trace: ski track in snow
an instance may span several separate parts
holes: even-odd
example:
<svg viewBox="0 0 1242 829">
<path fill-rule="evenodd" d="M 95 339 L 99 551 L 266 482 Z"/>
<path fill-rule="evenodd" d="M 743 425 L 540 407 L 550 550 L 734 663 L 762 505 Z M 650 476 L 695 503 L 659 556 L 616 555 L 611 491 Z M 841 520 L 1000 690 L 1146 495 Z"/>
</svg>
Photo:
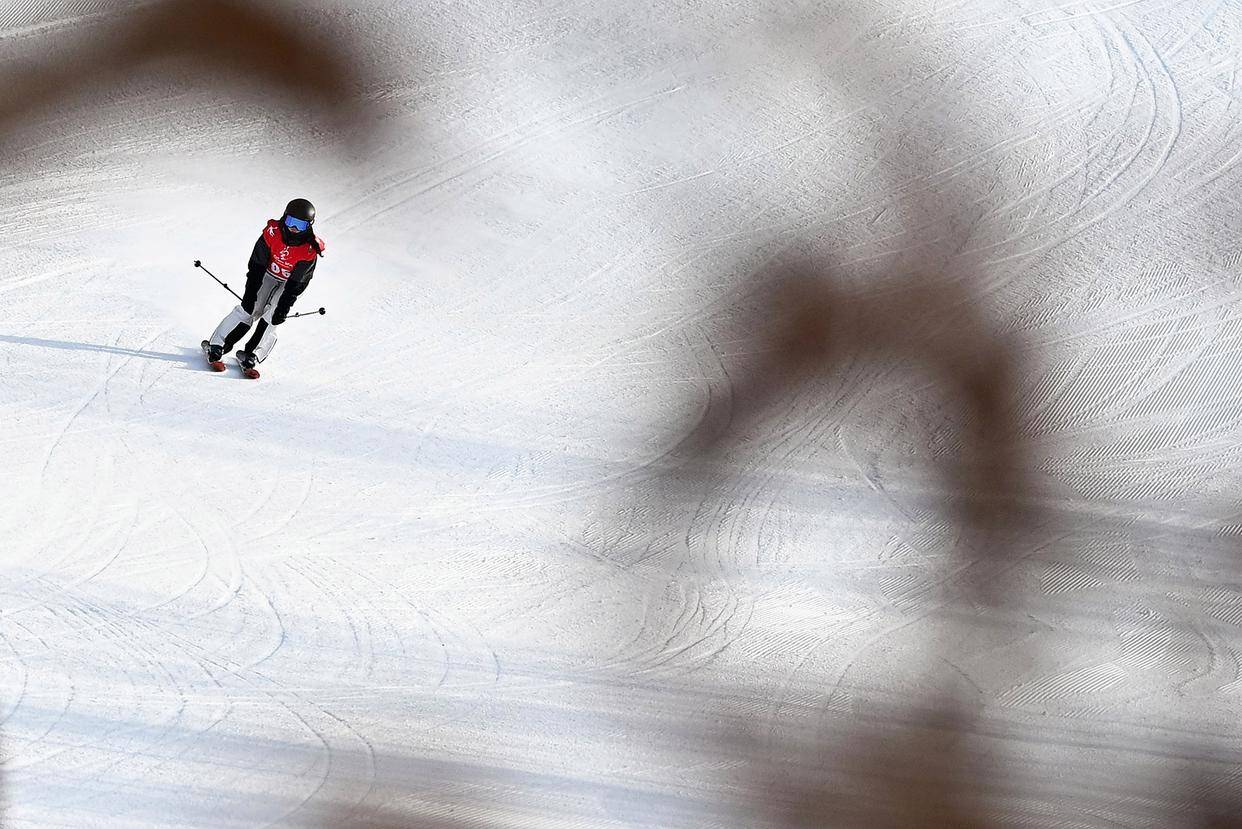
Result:
<svg viewBox="0 0 1242 829">
<path fill-rule="evenodd" d="M 0 600 L 0 826 L 174 826 L 1193 826 L 1242 802 L 1237 714 L 1242 675 L 1237 357 L 1242 350 L 1236 210 L 1241 6 L 1233 0 L 815 4 L 435 3 L 301 4 L 309 22 L 347 29 L 392 75 L 357 95 L 377 108 L 339 128 L 369 137 L 343 151 L 250 97 L 181 77 L 175 63 L 17 122 L 5 145 L 0 351 L 7 490 L 0 517 L 6 547 Z M 327 316 L 288 322 L 258 384 L 202 370 L 197 344 L 233 301 L 188 264 L 198 257 L 237 287 L 257 228 L 296 191 L 317 201 L 329 253 L 299 311 L 326 305 Z M 1 62 L 19 72 L 146 3 L 0 3 Z M 772 301 L 792 263 L 809 263 L 816 285 L 791 312 Z"/>
</svg>

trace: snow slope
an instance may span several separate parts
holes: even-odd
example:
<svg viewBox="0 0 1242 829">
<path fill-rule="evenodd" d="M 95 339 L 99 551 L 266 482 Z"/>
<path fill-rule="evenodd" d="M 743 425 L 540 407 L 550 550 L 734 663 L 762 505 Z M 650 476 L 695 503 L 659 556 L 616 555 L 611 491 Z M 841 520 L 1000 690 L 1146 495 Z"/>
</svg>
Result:
<svg viewBox="0 0 1242 829">
<path fill-rule="evenodd" d="M 1242 796 L 1242 616 L 1238 272 L 1239 3 L 1232 0 L 770 2 L 510 0 L 233 5 L 117 2 L 0 3 L 0 238 L 0 410 L 5 496 L 0 507 L 0 823 L 5 827 L 212 827 L 1197 826 L 1235 813 Z M 294 195 L 315 200 L 329 253 L 298 309 L 329 313 L 288 322 L 258 384 L 202 370 L 198 346 L 233 300 L 190 264 L 197 258 L 237 288 L 257 232 Z"/>
</svg>

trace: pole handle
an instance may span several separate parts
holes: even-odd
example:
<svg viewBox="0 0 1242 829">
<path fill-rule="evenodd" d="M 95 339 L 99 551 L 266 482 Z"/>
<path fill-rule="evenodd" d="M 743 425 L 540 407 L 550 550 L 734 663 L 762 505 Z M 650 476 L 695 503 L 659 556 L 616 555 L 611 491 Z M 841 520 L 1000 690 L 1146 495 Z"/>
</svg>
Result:
<svg viewBox="0 0 1242 829">
<path fill-rule="evenodd" d="M 203 269 L 211 278 L 227 290 L 240 301 L 242 301 L 242 297 L 236 294 L 236 292 L 231 289 L 228 284 L 224 282 L 217 277 L 208 269 L 202 265 L 201 260 L 194 260 L 194 267 Z"/>
</svg>

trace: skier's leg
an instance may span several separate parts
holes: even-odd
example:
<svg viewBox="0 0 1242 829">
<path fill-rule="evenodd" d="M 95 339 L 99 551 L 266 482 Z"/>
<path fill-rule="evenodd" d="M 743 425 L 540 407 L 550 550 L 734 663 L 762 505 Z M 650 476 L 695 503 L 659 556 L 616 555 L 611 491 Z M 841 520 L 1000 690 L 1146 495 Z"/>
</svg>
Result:
<svg viewBox="0 0 1242 829">
<path fill-rule="evenodd" d="M 262 319 L 255 328 L 244 349 L 253 354 L 258 362 L 262 362 L 270 353 L 276 342 L 276 331 L 275 326 L 270 325 L 267 319 Z"/>
<path fill-rule="evenodd" d="M 270 285 L 266 281 L 260 292 L 261 304 L 256 302 L 256 311 L 262 309 L 260 318 L 244 349 L 253 355 L 259 363 L 269 354 L 276 341 L 275 326 L 272 325 L 272 317 L 287 283 L 283 281 Z"/>
<path fill-rule="evenodd" d="M 227 315 L 216 328 L 209 341 L 213 345 L 220 345 L 225 353 L 229 352 L 246 333 L 253 324 L 275 307 L 285 283 L 269 273 L 265 275 L 255 290 L 251 299 L 249 286 L 246 298 L 252 302 L 251 311 L 247 311 L 244 302 Z"/>
<path fill-rule="evenodd" d="M 252 322 L 252 316 L 239 304 L 221 321 L 209 339 L 210 344 L 222 346 L 226 352 L 249 328 Z"/>
<path fill-rule="evenodd" d="M 262 319 L 266 320 L 270 326 L 273 313 L 285 288 L 286 282 L 269 273 L 265 277 L 256 294 L 251 323 L 257 323 Z"/>
<path fill-rule="evenodd" d="M 249 321 L 245 321 L 240 323 L 230 331 L 223 344 L 223 352 L 227 353 L 231 351 L 233 347 L 246 333 L 250 329 L 251 325 Z"/>
</svg>

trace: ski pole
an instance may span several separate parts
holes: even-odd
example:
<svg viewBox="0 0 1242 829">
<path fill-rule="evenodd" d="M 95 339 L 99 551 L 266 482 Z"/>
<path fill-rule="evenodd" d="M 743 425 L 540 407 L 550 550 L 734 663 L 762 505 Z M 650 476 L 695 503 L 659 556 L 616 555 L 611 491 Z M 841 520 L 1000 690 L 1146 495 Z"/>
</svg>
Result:
<svg viewBox="0 0 1242 829">
<path fill-rule="evenodd" d="M 293 319 L 299 317 L 322 315 L 326 314 L 325 308 L 321 307 L 315 312 L 303 312 L 292 314 L 287 316 L 286 319 Z"/>
<path fill-rule="evenodd" d="M 237 295 L 229 286 L 228 284 L 222 281 L 213 274 L 210 270 L 203 266 L 200 260 L 194 260 L 194 267 L 202 269 L 214 280 L 221 285 L 240 301 L 243 301 L 241 296 Z"/>
</svg>

